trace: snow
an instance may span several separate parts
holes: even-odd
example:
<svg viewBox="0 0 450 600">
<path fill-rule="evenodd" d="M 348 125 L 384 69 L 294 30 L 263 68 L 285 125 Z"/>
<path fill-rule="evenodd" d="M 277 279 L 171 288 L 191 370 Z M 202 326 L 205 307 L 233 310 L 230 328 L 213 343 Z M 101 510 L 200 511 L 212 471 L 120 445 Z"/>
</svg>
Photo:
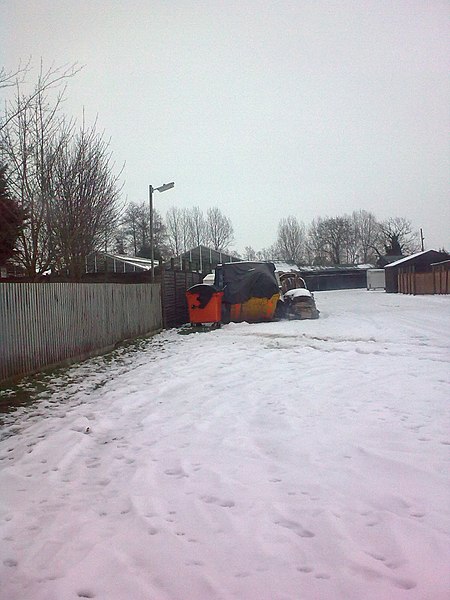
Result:
<svg viewBox="0 0 450 600">
<path fill-rule="evenodd" d="M 296 265 L 295 264 L 291 264 L 281 261 L 273 261 L 274 266 L 275 264 L 275 269 L 277 273 L 282 273 L 299 272 L 300 268 Z"/>
<path fill-rule="evenodd" d="M 407 256 L 397 260 L 397 261 L 390 263 L 386 265 L 386 268 L 390 268 L 396 266 L 414 259 L 421 256 L 428 254 L 430 252 L 434 252 L 429 250 L 425 250 Z"/>
<path fill-rule="evenodd" d="M 137 266 L 145 270 L 151 270 L 151 260 L 149 259 L 137 257 L 136 256 L 130 257 L 131 256 L 117 254 L 117 255 L 106 253 L 104 254 L 112 259 L 127 263 L 132 266 Z M 154 264 L 158 265 L 160 261 L 154 260 Z"/>
<path fill-rule="evenodd" d="M 300 297 L 307 297 L 311 298 L 312 296 L 311 292 L 309 290 L 302 288 L 294 288 L 296 289 L 288 290 L 284 295 L 285 297 L 289 297 L 293 298 Z"/>
<path fill-rule="evenodd" d="M 36 399 L 32 405 L 18 407 L 4 418 L 0 455 L 0 565 L 1 597 L 10 600 L 66 600 L 89 597 L 104 600 L 448 600 L 450 587 L 449 396 L 449 297 L 400 295 L 356 290 L 315 293 L 321 319 L 257 324 L 230 324 L 219 330 L 182 336 L 172 330 L 45 378 L 25 380 L 20 392 Z"/>
</svg>

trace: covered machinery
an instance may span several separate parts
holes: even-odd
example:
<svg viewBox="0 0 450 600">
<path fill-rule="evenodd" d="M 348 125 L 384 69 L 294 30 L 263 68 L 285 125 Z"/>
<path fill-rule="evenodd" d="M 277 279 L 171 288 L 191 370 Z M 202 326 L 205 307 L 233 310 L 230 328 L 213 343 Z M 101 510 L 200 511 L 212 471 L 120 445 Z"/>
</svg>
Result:
<svg viewBox="0 0 450 600">
<path fill-rule="evenodd" d="M 284 273 L 280 275 L 280 282 L 282 294 L 281 298 L 282 302 L 279 312 L 282 317 L 290 319 L 315 319 L 319 317 L 319 312 L 316 306 L 314 296 L 307 288 L 305 281 L 297 272 L 292 272 L 288 273 Z"/>
<path fill-rule="evenodd" d="M 278 275 L 273 262 L 256 262 L 244 261 L 218 264 L 215 271 L 214 285 L 199 284 L 186 291 L 191 325 L 210 323 L 216 324 L 234 322 L 256 322 L 269 321 L 280 318 L 297 319 L 316 319 L 319 315 L 312 293 L 307 290 L 304 280 L 295 272 Z"/>
<path fill-rule="evenodd" d="M 279 285 L 276 277 L 274 264 L 269 262 L 234 262 L 218 265 L 215 272 L 215 280 L 214 284 L 217 289 L 223 290 L 222 309 L 222 318 L 224 322 L 238 322 L 245 321 L 249 322 L 268 321 L 273 319 L 280 296 Z"/>
</svg>

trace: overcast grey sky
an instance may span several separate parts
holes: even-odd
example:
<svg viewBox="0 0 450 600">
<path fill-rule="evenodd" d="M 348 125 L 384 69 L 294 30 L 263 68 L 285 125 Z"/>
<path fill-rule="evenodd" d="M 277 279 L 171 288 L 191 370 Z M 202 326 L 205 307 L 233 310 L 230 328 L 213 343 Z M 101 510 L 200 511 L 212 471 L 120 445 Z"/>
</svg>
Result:
<svg viewBox="0 0 450 600">
<path fill-rule="evenodd" d="M 85 67 L 68 86 L 66 111 L 80 117 L 84 106 L 88 122 L 97 119 L 108 138 L 117 164 L 126 163 L 124 192 L 129 202 L 146 200 L 148 187 L 175 180 L 175 189 L 155 196 L 155 208 L 163 213 L 168 206 L 209 208 L 217 205 L 234 223 L 237 251 L 250 244 L 256 251 L 275 242 L 278 220 L 291 214 L 307 224 L 316 216 L 334 216 L 362 208 L 374 212 L 378 219 L 399 216 L 408 217 L 416 228 L 423 227 L 426 247 L 450 246 L 449 158 L 450 94 L 449 62 L 450 2 L 441 0 L 1 0 L 1 62 L 8 70 L 31 56 L 37 65 L 41 57 L 47 65 L 77 62 Z"/>
</svg>

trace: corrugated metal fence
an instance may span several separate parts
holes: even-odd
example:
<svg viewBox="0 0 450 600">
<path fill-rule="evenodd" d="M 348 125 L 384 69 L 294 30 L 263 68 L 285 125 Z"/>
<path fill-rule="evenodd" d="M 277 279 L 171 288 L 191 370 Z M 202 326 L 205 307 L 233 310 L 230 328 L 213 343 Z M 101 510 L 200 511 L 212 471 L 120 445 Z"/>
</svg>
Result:
<svg viewBox="0 0 450 600">
<path fill-rule="evenodd" d="M 60 283 L 0 283 L 0 380 L 32 372 L 71 359 L 80 359 L 111 348 L 118 342 L 162 329 L 161 288 L 160 284 Z"/>
</svg>

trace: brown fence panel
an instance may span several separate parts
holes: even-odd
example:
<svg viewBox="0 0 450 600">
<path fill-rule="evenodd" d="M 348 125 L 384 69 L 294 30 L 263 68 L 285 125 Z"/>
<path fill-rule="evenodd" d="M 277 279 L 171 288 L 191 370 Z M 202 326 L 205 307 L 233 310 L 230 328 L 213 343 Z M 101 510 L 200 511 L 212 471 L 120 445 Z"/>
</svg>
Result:
<svg viewBox="0 0 450 600">
<path fill-rule="evenodd" d="M 185 293 L 188 288 L 194 285 L 202 282 L 202 274 L 195 272 L 168 270 L 163 273 L 162 290 L 163 316 L 164 324 L 165 328 L 178 327 L 189 322 L 188 308 Z"/>
<path fill-rule="evenodd" d="M 22 375 L 69 360 L 84 358 L 110 348 L 119 342 L 162 329 L 161 288 L 160 284 L 58 283 L 0 283 L 0 381 L 15 376 Z"/>
<path fill-rule="evenodd" d="M 427 295 L 437 293 L 446 293 L 438 291 L 440 289 L 440 283 L 439 274 L 430 272 L 420 273 L 409 271 L 400 271 L 398 274 L 398 288 L 400 293 L 419 295 Z"/>
<path fill-rule="evenodd" d="M 415 287 L 415 273 L 409 270 L 400 270 L 398 273 L 398 292 L 405 294 L 416 294 Z"/>
<path fill-rule="evenodd" d="M 434 294 L 434 284 L 433 275 L 430 271 L 429 273 L 415 273 L 415 294 L 421 295 Z"/>
<path fill-rule="evenodd" d="M 439 294 L 443 293 L 441 292 L 442 286 L 442 273 L 439 271 L 434 271 L 433 274 L 434 283 L 435 293 Z"/>
<path fill-rule="evenodd" d="M 448 260 L 444 265 L 439 265 L 433 266 L 434 288 L 436 294 L 450 294 L 450 272 Z"/>
</svg>

